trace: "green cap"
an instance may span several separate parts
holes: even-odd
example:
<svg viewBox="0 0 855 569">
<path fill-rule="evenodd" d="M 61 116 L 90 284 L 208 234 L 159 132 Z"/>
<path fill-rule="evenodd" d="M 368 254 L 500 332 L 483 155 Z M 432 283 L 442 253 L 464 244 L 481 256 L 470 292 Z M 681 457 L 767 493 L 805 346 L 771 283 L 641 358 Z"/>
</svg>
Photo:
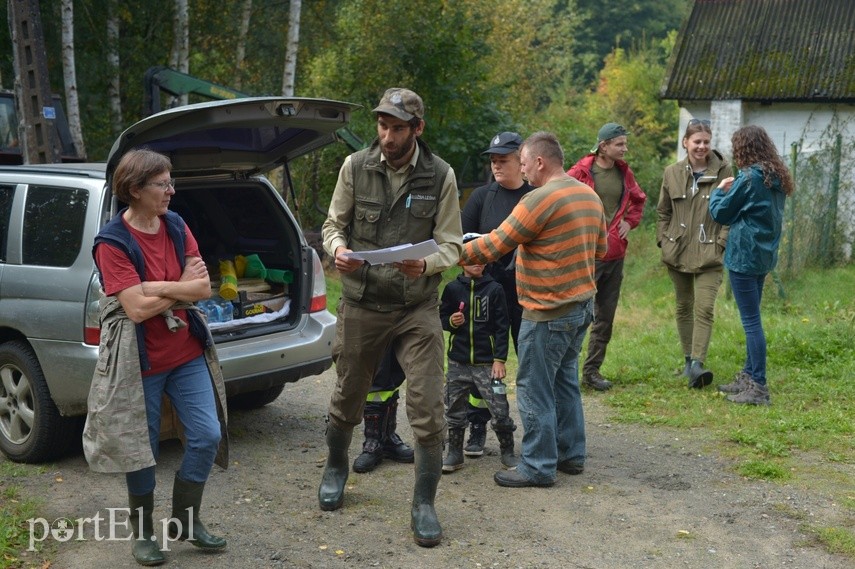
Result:
<svg viewBox="0 0 855 569">
<path fill-rule="evenodd" d="M 607 123 L 601 127 L 598 133 L 598 137 L 597 144 L 591 149 L 591 153 L 597 152 L 600 143 L 620 136 L 627 136 L 629 134 L 624 127 L 616 123 Z"/>
</svg>

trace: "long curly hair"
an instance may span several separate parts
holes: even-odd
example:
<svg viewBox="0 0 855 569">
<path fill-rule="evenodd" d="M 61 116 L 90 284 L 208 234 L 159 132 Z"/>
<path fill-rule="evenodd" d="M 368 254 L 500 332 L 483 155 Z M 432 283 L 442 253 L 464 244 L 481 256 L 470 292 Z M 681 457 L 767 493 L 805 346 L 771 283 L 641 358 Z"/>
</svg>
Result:
<svg viewBox="0 0 855 569">
<path fill-rule="evenodd" d="M 794 184 L 788 169 L 780 157 L 773 142 L 764 128 L 756 125 L 748 125 L 737 130 L 732 136 L 732 149 L 734 162 L 738 168 L 743 169 L 753 165 L 758 165 L 763 173 L 765 186 L 771 188 L 776 178 L 780 181 L 782 189 L 787 197 L 794 192 Z"/>
</svg>

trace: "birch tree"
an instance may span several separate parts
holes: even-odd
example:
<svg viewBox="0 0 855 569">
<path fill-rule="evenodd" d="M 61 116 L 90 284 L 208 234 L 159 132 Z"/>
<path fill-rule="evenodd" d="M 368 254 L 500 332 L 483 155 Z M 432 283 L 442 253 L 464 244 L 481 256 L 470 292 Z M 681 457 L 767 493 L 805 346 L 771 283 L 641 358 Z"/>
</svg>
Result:
<svg viewBox="0 0 855 569">
<path fill-rule="evenodd" d="M 283 96 L 290 97 L 294 95 L 294 89 L 297 57 L 299 42 L 300 14 L 301 10 L 301 0 L 290 0 L 290 4 L 289 23 L 283 79 L 283 83 L 282 92 Z"/>
<path fill-rule="evenodd" d="M 185 74 L 189 74 L 189 5 L 188 0 L 175 0 L 175 15 L 173 27 L 173 43 L 170 58 L 171 67 Z M 188 104 L 189 98 L 186 93 L 179 98 L 179 104 L 184 105 Z"/>
<path fill-rule="evenodd" d="M 109 103 L 111 132 L 114 137 L 121 133 L 123 129 L 122 107 L 120 96 L 120 59 L 119 50 L 120 26 L 118 0 L 108 0 L 107 34 L 107 60 L 109 76 L 107 89 Z"/>
<path fill-rule="evenodd" d="M 244 0 L 242 4 L 241 14 L 236 52 L 235 78 L 234 85 L 235 89 L 241 90 L 244 71 L 244 65 L 246 50 L 246 44 L 248 35 L 252 9 L 252 0 Z"/>
<path fill-rule="evenodd" d="M 62 58 L 63 76 L 66 95 L 66 106 L 68 122 L 71 136 L 78 156 L 85 156 L 86 152 L 82 132 L 75 64 L 74 35 L 74 23 L 73 0 L 62 0 L 61 8 L 62 20 Z"/>
</svg>

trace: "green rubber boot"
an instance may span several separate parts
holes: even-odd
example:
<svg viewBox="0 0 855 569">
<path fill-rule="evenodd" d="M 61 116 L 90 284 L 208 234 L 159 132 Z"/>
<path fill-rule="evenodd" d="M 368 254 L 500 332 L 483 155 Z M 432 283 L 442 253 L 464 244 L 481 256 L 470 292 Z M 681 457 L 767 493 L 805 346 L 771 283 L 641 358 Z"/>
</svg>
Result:
<svg viewBox="0 0 855 569">
<path fill-rule="evenodd" d="M 443 458 L 442 453 L 443 447 L 441 443 L 428 447 L 423 446 L 417 442 L 415 446 L 415 482 L 411 516 L 411 526 L 416 544 L 423 547 L 433 547 L 439 544 L 442 538 L 442 530 L 435 511 L 434 503 L 439 482 L 442 475 Z"/>
<path fill-rule="evenodd" d="M 144 566 L 152 566 L 159 565 L 165 562 L 165 558 L 156 540 L 153 529 L 153 516 L 154 494 L 150 493 L 142 496 L 128 495 L 130 510 L 129 519 L 134 538 L 132 546 L 132 554 L 137 563 Z"/>
<path fill-rule="evenodd" d="M 352 436 L 352 429 L 344 430 L 337 427 L 332 423 L 328 423 L 326 433 L 326 440 L 328 448 L 328 455 L 321 483 L 318 492 L 320 510 L 331 511 L 339 509 L 343 503 L 345 485 L 349 475 L 348 452 Z"/>
<path fill-rule="evenodd" d="M 225 548 L 227 543 L 224 538 L 210 534 L 199 516 L 205 483 L 188 482 L 180 479 L 177 472 L 174 481 L 172 507 L 172 517 L 168 525 L 168 534 L 171 539 L 186 540 L 196 547 L 207 550 L 220 550 Z"/>
</svg>

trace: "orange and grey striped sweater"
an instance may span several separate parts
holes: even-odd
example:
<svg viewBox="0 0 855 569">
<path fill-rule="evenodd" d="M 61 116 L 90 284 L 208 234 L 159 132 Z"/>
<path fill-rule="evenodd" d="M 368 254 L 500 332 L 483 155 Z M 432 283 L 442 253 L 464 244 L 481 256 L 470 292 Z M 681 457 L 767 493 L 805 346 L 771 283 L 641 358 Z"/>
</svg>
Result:
<svg viewBox="0 0 855 569">
<path fill-rule="evenodd" d="M 607 250 L 607 230 L 601 201 L 592 189 L 571 177 L 567 176 L 549 182 L 526 195 L 501 225 L 490 233 L 464 245 L 460 265 L 491 262 L 518 247 L 516 263 L 517 291 L 524 318 L 535 321 L 546 321 L 558 318 L 569 312 L 575 304 L 593 297 L 596 293 L 595 260 L 603 257 Z"/>
</svg>

